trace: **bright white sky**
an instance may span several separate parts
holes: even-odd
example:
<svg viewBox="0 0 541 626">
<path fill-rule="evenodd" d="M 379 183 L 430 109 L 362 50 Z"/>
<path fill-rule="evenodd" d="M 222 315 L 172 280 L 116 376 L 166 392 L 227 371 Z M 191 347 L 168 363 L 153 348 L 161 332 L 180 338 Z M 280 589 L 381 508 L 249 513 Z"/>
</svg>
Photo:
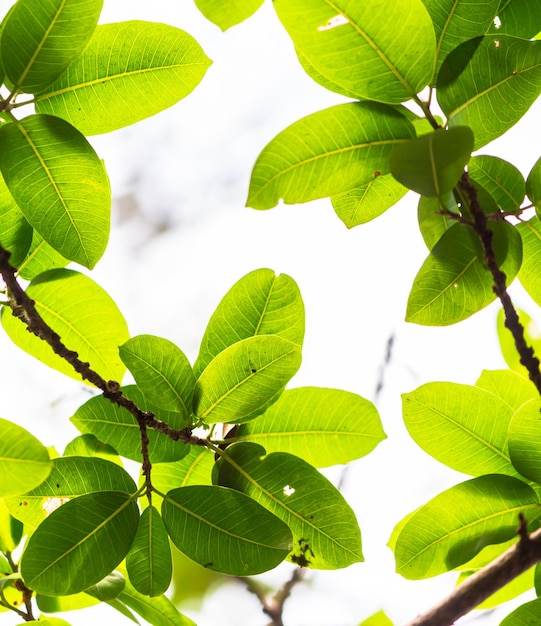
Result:
<svg viewBox="0 0 541 626">
<path fill-rule="evenodd" d="M 353 626 L 382 608 L 400 625 L 442 597 L 453 585 L 454 576 L 412 583 L 395 575 L 392 553 L 385 546 L 394 525 L 407 513 L 464 477 L 439 465 L 410 441 L 401 420 L 400 394 L 429 381 L 440 380 L 473 384 L 483 369 L 504 368 L 495 337 L 496 305 L 451 328 L 427 328 L 403 323 L 410 285 L 427 252 L 416 227 L 416 197 L 412 194 L 375 221 L 348 231 L 336 216 L 328 200 L 258 212 L 244 207 L 251 169 L 260 150 L 285 126 L 306 115 L 344 100 L 313 83 L 300 69 L 290 42 L 268 2 L 254 17 L 224 34 L 202 17 L 191 1 L 106 0 L 102 22 L 138 19 L 174 24 L 193 35 L 214 62 L 200 86 L 177 106 L 143 123 L 90 140 L 108 167 L 115 199 L 113 232 L 107 253 L 91 276 L 118 302 L 133 335 L 147 333 L 168 337 L 194 359 L 206 322 L 221 297 L 239 277 L 261 266 L 291 275 L 299 283 L 307 310 L 307 332 L 302 366 L 291 386 L 313 385 L 342 388 L 372 399 L 388 336 L 395 333 L 395 347 L 378 407 L 388 439 L 367 457 L 354 464 L 347 475 L 344 494 L 357 513 L 363 534 L 365 562 L 339 572 L 310 572 L 287 604 L 286 626 Z M 1 370 L 4 392 L 0 398 L 0 416 L 20 423 L 59 450 L 78 433 L 67 420 L 89 396 L 88 389 L 23 355 L 0 333 Z M 268 624 L 254 599 L 237 585 L 226 585 L 207 598 L 200 611 L 185 610 L 201 626 L 237 626 L 241 622 L 256 626 Z M 507 157 L 526 174 L 536 159 L 540 106 L 535 107 L 511 133 L 482 152 Z M 100 612 L 65 616 L 74 624 L 94 623 Z M 278 586 L 289 574 L 288 566 L 261 578 Z M 518 289 L 517 302 L 535 314 L 534 304 Z M 497 624 L 508 609 L 487 618 L 482 623 Z M 12 618 L 1 617 L 0 624 L 15 624 Z M 341 472 L 332 470 L 328 475 L 335 481 Z M 118 620 L 108 609 L 106 620 Z M 3 0 L 2 9 L 13 3 Z"/>
</svg>

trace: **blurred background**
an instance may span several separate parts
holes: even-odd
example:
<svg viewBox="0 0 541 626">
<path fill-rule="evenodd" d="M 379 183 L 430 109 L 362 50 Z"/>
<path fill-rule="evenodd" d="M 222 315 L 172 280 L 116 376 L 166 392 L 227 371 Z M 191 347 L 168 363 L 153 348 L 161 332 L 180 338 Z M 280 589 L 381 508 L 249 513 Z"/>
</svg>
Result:
<svg viewBox="0 0 541 626">
<path fill-rule="evenodd" d="M 200 14 L 192 0 L 106 0 L 101 22 L 136 19 L 173 24 L 194 36 L 214 63 L 194 92 L 171 109 L 126 129 L 89 139 L 107 166 L 113 190 L 113 229 L 107 252 L 91 275 L 115 300 L 126 318 L 132 335 L 147 333 L 166 337 L 180 346 L 193 363 L 206 323 L 223 294 L 243 275 L 261 266 L 291 275 L 298 283 L 306 305 L 307 325 L 302 367 L 290 386 L 311 385 L 342 388 L 373 400 L 379 380 L 384 385 L 376 401 L 387 437 L 370 455 L 350 465 L 344 477 L 342 467 L 324 471 L 335 484 L 343 477 L 343 493 L 355 511 L 361 524 L 365 562 L 334 572 L 309 571 L 288 600 L 283 618 L 286 626 L 353 626 L 382 608 L 398 626 L 428 608 L 452 589 L 457 575 L 451 574 L 420 582 L 408 582 L 395 574 L 393 555 L 386 545 L 394 525 L 407 513 L 465 477 L 436 463 L 410 440 L 402 421 L 400 394 L 436 380 L 473 384 L 483 369 L 505 368 L 496 337 L 497 303 L 456 326 L 436 328 L 405 324 L 404 317 L 409 288 L 427 253 L 417 227 L 416 196 L 412 193 L 378 219 L 349 231 L 336 216 L 329 199 L 259 212 L 245 207 L 251 170 L 260 151 L 278 132 L 301 117 L 346 100 L 312 82 L 300 68 L 292 45 L 268 1 L 251 19 L 223 33 Z M 66 443 L 79 434 L 67 419 L 92 393 L 89 388 L 50 369 L 16 349 L 0 332 L 1 416 L 19 423 L 61 453 Z M 263 626 L 269 622 L 255 597 L 239 582 L 214 575 L 178 556 L 172 598 L 200 626 Z M 509 159 L 526 175 L 538 158 L 539 103 L 505 136 L 481 151 Z M 95 623 L 96 619 L 125 620 L 111 609 L 102 607 L 64 616 L 74 625 Z M 285 564 L 257 579 L 275 589 L 291 576 L 291 567 Z M 473 614 L 460 623 L 497 624 L 513 605 L 494 612 Z M 536 307 L 516 284 L 511 290 L 517 304 L 535 317 Z M 15 624 L 17 620 L 2 613 L 0 624 Z M 0 0 L 3 14 L 14 2 Z M 392 350 L 383 368 L 391 337 Z"/>
</svg>

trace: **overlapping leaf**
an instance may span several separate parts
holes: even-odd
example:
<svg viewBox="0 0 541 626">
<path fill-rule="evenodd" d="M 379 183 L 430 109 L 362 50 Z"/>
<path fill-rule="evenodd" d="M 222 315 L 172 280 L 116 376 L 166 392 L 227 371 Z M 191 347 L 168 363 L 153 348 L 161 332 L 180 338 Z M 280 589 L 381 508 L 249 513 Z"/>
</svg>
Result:
<svg viewBox="0 0 541 626">
<path fill-rule="evenodd" d="M 127 494 L 115 491 L 104 491 L 80 496 L 63 505 L 42 522 L 30 538 L 21 561 L 21 572 L 26 584 L 37 592 L 49 595 L 65 595 L 79 592 L 98 582 L 113 570 L 126 556 L 136 533 L 138 521 L 138 510 L 135 501 Z M 78 524 L 72 523 L 75 518 Z"/>
<path fill-rule="evenodd" d="M 23 524 L 11 515 L 4 499 L 0 500 L 0 552 L 3 555 L 13 552 L 20 542 L 23 535 Z M 2 572 L 9 572 L 11 569 L 8 563 L 4 564 L 2 560 Z"/>
<path fill-rule="evenodd" d="M 408 300 L 406 321 L 427 325 L 449 325 L 465 319 L 491 303 L 496 297 L 492 288 L 492 277 L 484 263 L 482 249 L 476 234 L 470 229 L 460 224 L 456 224 L 445 233 L 431 251 L 415 278 Z M 519 234 L 514 227 L 502 221 L 491 226 L 496 257 L 500 267 L 506 274 L 508 284 L 516 277 L 522 261 L 522 248 Z"/>
<path fill-rule="evenodd" d="M 512 463 L 521 474 L 534 482 L 541 483 L 541 434 L 539 430 L 540 414 L 540 403 L 538 399 L 532 399 L 522 405 L 516 412 L 509 426 L 509 452 Z"/>
<path fill-rule="evenodd" d="M 475 385 L 490 392 L 499 398 L 509 406 L 513 412 L 515 411 L 526 402 L 537 397 L 537 392 L 532 382 L 527 378 L 511 370 L 484 370 Z"/>
<path fill-rule="evenodd" d="M 13 266 L 18 268 L 30 249 L 33 233 L 32 228 L 17 205 L 8 189 L 2 176 L 0 174 L 0 218 L 2 225 L 2 230 L 0 233 L 0 245 L 11 252 L 10 262 Z"/>
<path fill-rule="evenodd" d="M 476 555 L 484 546 L 505 541 L 515 536 L 519 512 L 531 523 L 538 519 L 541 512 L 538 496 L 527 484 L 516 478 L 496 474 L 477 477 L 455 486 L 441 493 L 411 515 L 398 535 L 394 549 L 398 573 L 409 579 L 423 579 L 443 573 L 464 564 Z"/>
<path fill-rule="evenodd" d="M 182 351 L 173 343 L 165 339 L 149 335 L 140 335 L 131 338 L 119 348 L 119 355 L 134 377 L 139 388 L 152 404 L 158 408 L 171 412 L 180 413 L 188 423 L 192 413 L 193 390 L 195 385 L 195 377 L 189 361 Z"/>
<path fill-rule="evenodd" d="M 218 354 L 205 369 L 197 381 L 194 396 L 194 409 L 196 417 L 206 423 L 224 422 L 229 423 L 241 423 L 255 418 L 274 400 L 297 371 L 301 362 L 301 353 L 299 345 L 275 335 L 259 335 L 245 339 L 230 346 Z"/>
<path fill-rule="evenodd" d="M 97 396 L 88 401 L 77 409 L 71 420 L 81 433 L 92 433 L 100 440 L 113 446 L 120 455 L 136 461 L 141 461 L 141 437 L 139 427 L 134 417 L 125 409 L 113 404 L 102 396 Z M 174 441 L 153 429 L 148 429 L 148 436 L 149 440 L 148 449 L 151 460 L 156 463 L 174 461 L 180 459 L 188 453 L 190 446 L 180 441 Z M 153 412 L 157 418 L 165 422 L 172 428 L 182 428 L 186 426 L 181 414 L 162 411 L 151 405 L 139 389 L 132 384 L 122 388 L 123 393 L 138 406 L 141 410 Z"/>
<path fill-rule="evenodd" d="M 177 487 L 192 485 L 211 485 L 211 472 L 215 461 L 213 453 L 207 448 L 198 446 L 191 446 L 190 450 L 184 458 L 175 462 L 154 464 L 152 470 L 152 482 L 155 488 L 161 492 L 165 493 Z"/>
<path fill-rule="evenodd" d="M 245 20 L 258 10 L 265 0 L 195 0 L 196 5 L 203 14 L 208 19 L 218 26 L 224 31 L 233 26 Z"/>
<path fill-rule="evenodd" d="M 474 129 L 476 150 L 500 136 L 510 128 L 526 113 L 541 91 L 541 42 L 532 42 L 505 35 L 498 35 L 474 39 L 462 44 L 448 56 L 442 67 L 438 78 L 437 93 L 439 104 L 448 118 L 450 127 L 462 125 Z"/>
<path fill-rule="evenodd" d="M 112 24 L 99 25 L 83 52 L 54 83 L 36 97 L 36 111 L 63 117 L 86 135 L 105 133 L 134 123 L 157 113 L 174 104 L 187 95 L 199 84 L 211 62 L 196 41 L 185 32 L 170 25 L 137 21 L 128 21 Z"/>
<path fill-rule="evenodd" d="M 422 449 L 439 461 L 458 471 L 474 476 L 495 473 L 517 475 L 516 470 L 511 463 L 507 446 L 507 434 L 513 411 L 509 405 L 494 395 L 477 387 L 451 383 L 436 382 L 423 385 L 414 391 L 402 396 L 404 421 L 411 436 Z"/>
<path fill-rule="evenodd" d="M 316 467 L 322 467 L 349 462 L 367 454 L 385 437 L 377 411 L 373 404 L 356 394 L 341 390 L 310 387 L 287 390 L 280 397 L 264 414 L 254 421 L 240 426 L 234 440 L 255 442 L 263 446 L 267 453 L 279 451 L 295 454 Z"/>
<path fill-rule="evenodd" d="M 470 179 L 484 187 L 502 210 L 511 212 L 516 211 L 520 206 L 525 196 L 525 181 L 519 170 L 512 164 L 497 157 L 485 155 L 473 156 L 468 165 Z"/>
<path fill-rule="evenodd" d="M 424 241 L 430 251 L 456 221 L 447 215 L 441 213 L 444 211 L 451 211 L 458 216 L 459 212 L 456 201 L 452 192 L 448 192 L 441 197 L 431 197 L 421 196 L 419 199 L 417 213 L 419 228 Z"/>
<path fill-rule="evenodd" d="M 268 209 L 276 205 L 280 199 L 289 204 L 309 201 L 318 198 L 340 194 L 365 184 L 377 177 L 390 171 L 389 156 L 393 147 L 404 140 L 415 137 L 415 130 L 410 121 L 394 108 L 373 102 L 362 102 L 338 105 L 303 118 L 285 129 L 268 144 L 259 156 L 253 169 L 247 205 L 257 209 Z"/>
<path fill-rule="evenodd" d="M 238 443 L 227 448 L 227 455 L 220 460 L 217 475 L 218 482 L 243 492 L 258 502 L 286 523 L 293 533 L 293 548 L 288 557 L 290 561 L 304 567 L 319 569 L 338 569 L 363 560 L 360 531 L 355 515 L 338 490 L 312 466 L 302 459 L 290 454 L 277 452 L 265 456 L 265 449 L 255 443 Z"/>
<path fill-rule="evenodd" d="M 108 240 L 110 224 L 111 191 L 104 165 L 86 139 L 79 131 L 65 121 L 52 115 L 30 115 L 21 121 L 2 125 L 0 129 L 0 138 L 3 148 L 0 152 L 0 169 L 10 192 L 28 221 L 53 248 L 65 257 L 92 269 L 103 254 Z"/>
<path fill-rule="evenodd" d="M 175 545 L 191 559 L 212 570 L 233 575 L 252 575 L 271 569 L 284 560 L 291 548 L 291 532 L 286 524 L 248 496 L 235 490 L 216 486 L 194 485 L 171 490 L 164 498 L 162 506 L 162 516 L 168 532 Z"/>
<path fill-rule="evenodd" d="M 198 357 L 194 365 L 194 371 L 198 377 L 212 359 L 226 348 L 243 339 L 259 335 L 276 335 L 302 346 L 305 328 L 304 306 L 298 286 L 292 278 L 285 274 L 276 275 L 271 269 L 258 269 L 241 278 L 227 293 L 223 298 L 209 321 L 202 340 Z"/>
<path fill-rule="evenodd" d="M 103 4 L 103 0 L 52 0 L 37 3 L 33 0 L 18 0 L 2 25 L 1 43 L 0 47 L 3 67 L 15 90 L 31 93 L 39 92 L 53 82 L 84 49 L 95 29 Z"/>
<path fill-rule="evenodd" d="M 81 360 L 87 362 L 106 379 L 121 380 L 125 368 L 118 355 L 118 346 L 125 342 L 129 336 L 126 323 L 117 306 L 107 293 L 87 276 L 71 270 L 57 269 L 42 274 L 31 283 L 27 290 L 27 295 L 34 300 L 38 312 L 70 349 L 76 351 Z M 51 367 L 80 381 L 80 377 L 66 361 L 55 354 L 49 345 L 28 332 L 25 325 L 3 308 L 1 318 L 4 329 L 13 342 L 22 349 Z M 84 311 L 80 308 L 84 302 Z"/>
<path fill-rule="evenodd" d="M 435 38 L 432 22 L 421 0 L 398 0 L 383 4 L 375 0 L 333 0 L 274 0 L 274 8 L 297 48 L 312 66 L 324 77 L 353 93 L 360 99 L 368 99 L 391 103 L 399 103 L 410 99 L 427 85 L 430 79 L 435 49 Z"/>
<path fill-rule="evenodd" d="M 541 271 L 541 223 L 537 218 L 533 218 L 525 222 L 521 222 L 517 227 L 522 239 L 523 253 L 523 261 L 519 273 L 519 280 L 528 293 L 537 304 L 541 306 L 541 285 L 539 280 L 539 276 Z"/>
<path fill-rule="evenodd" d="M 26 255 L 19 266 L 19 275 L 26 280 L 32 280 L 42 273 L 54 269 L 63 268 L 67 266 L 70 262 L 45 241 L 41 235 L 35 230 L 32 231 L 31 243 Z"/>
</svg>

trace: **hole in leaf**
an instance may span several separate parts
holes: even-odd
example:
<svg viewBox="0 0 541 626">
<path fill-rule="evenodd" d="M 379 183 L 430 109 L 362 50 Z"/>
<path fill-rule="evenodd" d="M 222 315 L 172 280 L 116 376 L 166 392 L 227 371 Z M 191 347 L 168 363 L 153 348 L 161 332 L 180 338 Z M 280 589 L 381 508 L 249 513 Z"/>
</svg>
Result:
<svg viewBox="0 0 541 626">
<path fill-rule="evenodd" d="M 285 485 L 287 486 L 284 486 L 283 491 L 284 495 L 289 496 L 293 495 L 295 493 L 295 489 L 289 485 Z"/>
<path fill-rule="evenodd" d="M 495 28 L 498 29 L 501 27 L 501 21 L 499 17 L 500 16 L 496 16 L 493 21 L 494 25 Z"/>
<path fill-rule="evenodd" d="M 343 14 L 338 14 L 338 15 L 329 19 L 326 23 L 322 25 L 317 28 L 318 31 L 326 31 L 349 23 L 349 21 Z"/>
<path fill-rule="evenodd" d="M 41 507 L 44 511 L 47 517 L 58 508 L 70 500 L 70 498 L 66 497 L 49 497 L 42 502 Z"/>
</svg>

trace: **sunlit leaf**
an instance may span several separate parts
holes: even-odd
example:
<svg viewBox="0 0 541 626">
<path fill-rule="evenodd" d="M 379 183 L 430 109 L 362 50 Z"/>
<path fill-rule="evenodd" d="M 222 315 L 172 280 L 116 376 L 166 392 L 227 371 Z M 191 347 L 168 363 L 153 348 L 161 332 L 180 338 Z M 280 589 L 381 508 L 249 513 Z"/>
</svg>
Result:
<svg viewBox="0 0 541 626">
<path fill-rule="evenodd" d="M 198 377 L 212 359 L 225 349 L 240 340 L 259 335 L 276 335 L 302 346 L 305 328 L 304 306 L 298 286 L 292 278 L 285 274 L 276 275 L 271 269 L 258 269 L 248 274 L 235 283 L 222 299 L 207 325 L 201 344 L 198 357 L 194 365 L 194 371 Z"/>
<path fill-rule="evenodd" d="M 382 214 L 389 208 L 394 205 L 407 193 L 408 189 L 395 180 L 391 174 L 385 174 L 377 177 L 365 184 L 348 192 L 331 197 L 333 207 L 338 216 L 348 228 L 369 222 Z"/>
<path fill-rule="evenodd" d="M 49 613 L 65 612 L 73 610 L 78 610 L 99 604 L 99 600 L 83 592 L 72 594 L 65 596 L 49 596 L 41 594 L 36 594 L 36 602 L 39 608 L 42 612 Z"/>
<path fill-rule="evenodd" d="M 438 102 L 449 120 L 449 126 L 468 126 L 474 129 L 476 150 L 506 132 L 526 113 L 541 91 L 541 44 L 503 35 L 473 39 L 462 44 L 449 55 L 442 66 L 438 79 L 437 92 Z"/>
<path fill-rule="evenodd" d="M 4 500 L 0 498 L 0 553 L 2 554 L 11 553 L 20 543 L 23 533 L 23 524 L 10 514 L 9 510 Z M 0 571 L 9 571 L 9 565 L 7 570 L 0 569 Z M 0 567 L 3 567 L 3 560 L 2 563 Z"/>
<path fill-rule="evenodd" d="M 518 276 L 521 283 L 528 293 L 537 304 L 541 307 L 541 284 L 539 280 L 539 276 L 541 271 L 541 223 L 537 218 L 533 218 L 527 221 L 519 223 L 517 229 L 522 239 L 523 253 L 523 259 Z"/>
<path fill-rule="evenodd" d="M 252 575 L 271 569 L 284 560 L 291 548 L 292 535 L 287 525 L 251 498 L 235 490 L 216 486 L 194 485 L 171 490 L 164 498 L 162 506 L 162 516 L 168 532 L 175 545 L 191 559 L 212 570 L 234 575 Z"/>
<path fill-rule="evenodd" d="M 356 94 L 358 99 L 368 99 L 391 103 L 399 103 L 410 99 L 427 85 L 430 79 L 435 47 L 434 29 L 428 14 L 421 0 L 395 0 L 391 3 L 382 3 L 377 0 L 336 0 L 332 3 L 325 0 L 274 0 L 273 6 L 297 48 L 317 72 L 342 87 Z"/>
<path fill-rule="evenodd" d="M 115 449 L 111 446 L 100 441 L 93 434 L 86 434 L 76 437 L 66 445 L 63 456 L 75 456 L 96 457 L 104 459 L 121 466 L 123 465 Z"/>
<path fill-rule="evenodd" d="M 138 520 L 138 508 L 132 497 L 124 493 L 113 491 L 104 491 L 80 496 L 63 505 L 42 522 L 30 538 L 21 561 L 21 572 L 26 584 L 37 592 L 47 595 L 63 595 L 79 592 L 96 583 L 112 571 L 126 556 L 136 533 Z M 72 523 L 77 518 L 77 524 Z"/>
<path fill-rule="evenodd" d="M 511 370 L 484 370 L 475 385 L 492 393 L 509 405 L 513 412 L 529 400 L 537 397 L 537 392 L 534 386 L 529 379 Z"/>
<path fill-rule="evenodd" d="M 312 387 L 304 387 L 285 391 L 275 403 L 257 420 L 241 425 L 236 435 L 230 441 L 251 441 L 262 445 L 268 453 L 279 451 L 295 454 L 316 467 L 322 467 L 349 462 L 367 454 L 385 437 L 377 411 L 372 403 L 356 394 L 341 390 Z"/>
<path fill-rule="evenodd" d="M 539 431 L 540 413 L 540 403 L 538 399 L 532 399 L 521 406 L 516 412 L 509 426 L 509 453 L 513 464 L 520 473 L 527 478 L 537 483 L 541 482 L 541 435 Z"/>
<path fill-rule="evenodd" d="M 359 626 L 393 626 L 393 622 L 387 616 L 384 611 L 379 611 L 360 623 Z"/>
<path fill-rule="evenodd" d="M 528 376 L 528 372 L 524 365 L 520 362 L 521 357 L 517 350 L 513 336 L 510 331 L 505 325 L 505 317 L 503 309 L 499 309 L 497 321 L 497 329 L 501 352 L 508 366 L 523 376 Z M 541 350 L 541 331 L 535 321 L 526 313 L 516 307 L 520 322 L 524 330 L 524 337 L 528 346 L 531 346 L 537 355 Z"/>
<path fill-rule="evenodd" d="M 396 540 L 395 553 L 398 573 L 409 579 L 423 579 L 448 571 L 468 561 L 486 545 L 503 542 L 516 536 L 519 512 L 523 514 L 530 523 L 536 520 L 541 512 L 537 495 L 527 484 L 516 478 L 496 474 L 477 477 L 457 485 L 441 493 L 419 509 L 409 518 Z"/>
<path fill-rule="evenodd" d="M 19 267 L 19 275 L 26 280 L 32 280 L 40 274 L 52 269 L 64 268 L 71 262 L 64 257 L 45 241 L 41 235 L 35 230 L 32 231 L 31 243 L 26 255 Z"/>
<path fill-rule="evenodd" d="M 287 559 L 300 566 L 321 569 L 338 569 L 363 560 L 360 531 L 355 515 L 340 493 L 328 480 L 306 461 L 291 454 L 276 452 L 265 456 L 265 449 L 255 443 L 239 443 L 226 448 L 226 454 L 219 462 L 217 477 L 219 483 L 246 493 L 286 523 L 293 533 L 293 547 Z"/>
<path fill-rule="evenodd" d="M 233 26 L 243 21 L 255 13 L 263 3 L 264 0 L 195 0 L 195 4 L 203 14 L 208 19 L 218 26 L 224 31 Z"/>
<path fill-rule="evenodd" d="M 484 263 L 481 245 L 476 234 L 468 227 L 456 223 L 445 233 L 431 251 L 415 278 L 408 301 L 406 321 L 426 325 L 449 325 L 465 319 L 491 303 L 496 297 L 492 287 L 492 277 Z M 522 249 L 519 235 L 514 227 L 504 222 L 491 224 L 496 257 L 501 270 L 505 272 L 508 285 L 517 274 L 522 260 Z"/>
<path fill-rule="evenodd" d="M 531 201 L 537 208 L 541 207 L 541 158 L 539 158 L 534 165 L 528 175 L 526 182 L 526 193 Z"/>
<path fill-rule="evenodd" d="M 206 423 L 226 422 L 231 423 L 241 423 L 255 418 L 282 390 L 299 368 L 301 361 L 300 346 L 276 335 L 257 335 L 235 343 L 218 354 L 205 369 L 197 381 L 194 396 L 194 409 L 196 417 Z"/>
<path fill-rule="evenodd" d="M 417 213 L 419 228 L 424 241 L 430 251 L 442 237 L 457 221 L 441 212 L 449 211 L 458 215 L 459 212 L 456 201 L 452 192 L 448 192 L 440 198 L 434 197 L 420 196 L 419 200 Z"/>
<path fill-rule="evenodd" d="M 196 41 L 187 33 L 170 25 L 137 21 L 126 21 L 118 23 L 99 25 L 83 53 L 54 83 L 36 97 L 36 111 L 63 117 L 86 135 L 105 133 L 134 123 L 157 113 L 174 104 L 187 95 L 199 84 L 211 62 Z"/>
<path fill-rule="evenodd" d="M 541 4 L 527 0 L 502 0 L 501 4 L 501 8 L 498 12 L 498 25 L 494 24 L 489 32 L 496 34 L 504 34 L 527 39 L 531 39 L 541 31 Z"/>
<path fill-rule="evenodd" d="M 541 618 L 541 599 L 538 598 L 525 603 L 519 606 L 500 622 L 500 626 L 529 626 L 537 624 Z"/>
<path fill-rule="evenodd" d="M 141 462 L 141 436 L 138 424 L 135 418 L 129 411 L 114 404 L 102 396 L 98 396 L 91 399 L 77 409 L 71 420 L 80 432 L 93 434 L 100 440 L 113 446 L 120 455 Z M 147 433 L 149 440 L 148 449 L 151 461 L 158 463 L 178 460 L 188 453 L 190 446 L 180 441 L 175 441 L 153 429 L 148 429 Z M 160 419 L 166 423 L 172 428 L 180 429 L 186 426 L 181 414 L 162 411 L 152 406 L 135 385 L 129 385 L 122 388 L 123 393 L 142 410 L 151 411 Z"/>
<path fill-rule="evenodd" d="M 82 361 L 87 362 L 105 379 L 121 380 L 125 368 L 118 355 L 118 346 L 125 342 L 129 336 L 126 323 L 116 304 L 106 292 L 87 276 L 71 270 L 57 269 L 42 274 L 32 281 L 26 292 L 35 302 L 36 308 L 47 324 L 61 337 L 64 344 L 76 352 Z M 1 320 L 4 329 L 13 342 L 22 349 L 51 367 L 80 381 L 80 377 L 66 361 L 55 354 L 47 343 L 28 332 L 25 325 L 3 308 Z"/>
<path fill-rule="evenodd" d="M 47 478 L 51 471 L 52 467 L 48 452 L 41 442 L 22 427 L 7 420 L 0 418 L 0 474 L 3 478 L 0 482 L 0 497 L 19 494 L 37 486 Z"/>
<path fill-rule="evenodd" d="M 532 589 L 534 577 L 534 569 L 533 567 L 515 578 L 486 599 L 476 607 L 477 610 L 482 609 L 490 609 L 515 598 L 521 594 Z M 459 586 L 479 570 L 469 570 L 461 573 L 457 580 Z"/>
<path fill-rule="evenodd" d="M 1 47 L 2 65 L 15 89 L 30 93 L 36 93 L 51 84 L 83 50 L 95 29 L 103 4 L 103 0 L 51 0 L 37 3 L 33 0 L 18 0 L 2 26 Z"/>
<path fill-rule="evenodd" d="M 474 476 L 495 473 L 516 475 L 517 473 L 510 461 L 507 445 L 507 432 L 513 413 L 511 407 L 493 394 L 483 390 L 478 387 L 441 382 L 434 382 L 423 385 L 412 392 L 402 395 L 404 422 L 411 436 L 420 447 L 437 460 L 458 471 Z"/>
<path fill-rule="evenodd" d="M 413 124 L 393 107 L 373 102 L 361 102 L 337 105 L 306 117 L 294 123 L 279 134 L 266 146 L 259 156 L 253 169 L 247 205 L 257 209 L 268 209 L 273 207 L 282 199 L 287 204 L 304 202 L 345 192 L 368 183 L 375 178 L 390 171 L 389 156 L 393 147 L 405 140 L 416 136 Z"/>
<path fill-rule="evenodd" d="M 468 165 L 468 170 L 471 180 L 483 186 L 502 210 L 510 212 L 515 211 L 520 207 L 525 195 L 525 181 L 520 171 L 512 164 L 497 157 L 485 155 L 473 156 Z"/>
<path fill-rule="evenodd" d="M 11 253 L 10 262 L 17 269 L 29 251 L 32 238 L 33 230 L 16 203 L 8 189 L 2 176 L 0 174 L 0 218 L 2 225 L 2 230 L 0 233 L 0 244 Z"/>
<path fill-rule="evenodd" d="M 465 126 L 459 126 L 446 130 L 437 130 L 400 144 L 394 147 L 390 159 L 391 172 L 396 179 L 407 187 L 424 196 L 440 196 L 452 190 L 458 182 L 473 150 L 473 134 L 471 129 Z"/>
<path fill-rule="evenodd" d="M 208 448 L 199 446 L 191 446 L 187 455 L 179 461 L 167 463 L 157 463 L 153 465 L 152 472 L 152 482 L 155 488 L 165 493 L 177 487 L 198 484 L 211 484 L 211 471 L 215 461 L 213 453 Z"/>
</svg>

